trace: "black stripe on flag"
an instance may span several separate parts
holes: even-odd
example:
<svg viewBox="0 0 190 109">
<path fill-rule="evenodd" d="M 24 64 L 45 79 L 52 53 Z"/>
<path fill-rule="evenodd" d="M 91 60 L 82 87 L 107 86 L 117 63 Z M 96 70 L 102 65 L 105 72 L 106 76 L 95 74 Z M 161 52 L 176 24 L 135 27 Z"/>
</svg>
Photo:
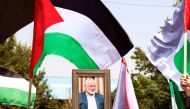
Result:
<svg viewBox="0 0 190 109">
<path fill-rule="evenodd" d="M 26 25 L 33 21 L 34 11 L 34 0 L 0 0 L 0 43 L 4 42 L 8 37 L 14 34 L 20 29 Z"/>
<path fill-rule="evenodd" d="M 0 76 L 10 77 L 15 78 L 23 78 L 21 76 L 14 72 L 10 70 L 9 69 L 2 66 L 0 66 Z"/>
<path fill-rule="evenodd" d="M 109 11 L 103 4 L 100 0 L 51 0 L 54 5 L 60 7 L 78 12 L 88 17 L 101 29 L 108 39 L 109 39 L 119 52 L 121 56 L 124 56 L 133 46 L 127 34 L 120 25 Z"/>
<path fill-rule="evenodd" d="M 121 55 L 122 56 L 126 54 L 133 46 L 128 36 L 116 20 L 102 3 L 100 0 L 52 0 L 53 4 L 57 6 L 69 9 L 83 14 L 87 16 L 95 22 L 108 38 L 118 50 Z M 14 0 L 1 0 L 0 3 L 0 16 L 1 14 L 0 21 L 0 43 L 4 41 L 8 37 L 13 34 L 17 31 L 24 26 L 28 24 L 32 21 L 34 13 L 34 0 L 18 0 L 20 1 Z"/>
</svg>

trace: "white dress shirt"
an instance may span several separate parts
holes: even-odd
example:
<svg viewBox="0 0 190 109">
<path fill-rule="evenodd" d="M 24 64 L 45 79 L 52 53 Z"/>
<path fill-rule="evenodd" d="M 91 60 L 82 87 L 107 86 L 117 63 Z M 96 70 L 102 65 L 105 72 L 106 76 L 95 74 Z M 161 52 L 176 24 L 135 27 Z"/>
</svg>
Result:
<svg viewBox="0 0 190 109">
<path fill-rule="evenodd" d="M 92 96 L 87 93 L 86 92 L 88 104 L 88 109 L 97 109 L 97 106 L 95 98 L 95 94 L 92 95 Z"/>
</svg>

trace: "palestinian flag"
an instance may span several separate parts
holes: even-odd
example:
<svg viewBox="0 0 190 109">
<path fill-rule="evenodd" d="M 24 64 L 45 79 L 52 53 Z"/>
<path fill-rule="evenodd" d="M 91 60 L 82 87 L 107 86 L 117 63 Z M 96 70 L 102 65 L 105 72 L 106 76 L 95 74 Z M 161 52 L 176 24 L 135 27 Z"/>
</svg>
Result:
<svg viewBox="0 0 190 109">
<path fill-rule="evenodd" d="M 181 2 L 181 3 L 176 9 L 174 13 L 172 21 L 166 24 L 163 29 L 162 32 L 157 34 L 153 37 L 145 50 L 146 52 L 146 54 L 150 61 L 162 72 L 165 77 L 172 80 L 173 81 L 180 87 L 180 77 L 184 70 L 183 63 L 184 65 L 184 34 L 182 34 L 186 31 L 190 31 L 187 28 L 187 26 L 185 30 L 183 15 L 184 15 L 184 1 Z M 190 37 L 188 37 L 187 42 L 187 52 L 188 50 L 187 57 L 187 72 L 190 73 L 190 58 L 189 60 L 190 54 Z M 189 4 L 188 6 L 185 7 L 189 7 Z"/>
<path fill-rule="evenodd" d="M 31 70 L 31 76 L 32 78 L 33 68 L 35 73 L 42 63 L 45 57 L 49 55 L 55 55 L 65 59 L 76 66 L 77 68 L 82 69 L 95 69 L 106 68 L 112 64 L 117 61 L 129 51 L 133 46 L 130 40 L 127 35 L 122 28 L 108 10 L 101 2 L 100 0 L 65 0 L 61 1 L 57 0 L 52 2 L 56 5 L 58 4 L 64 8 L 54 7 L 49 0 L 36 0 L 35 11 L 34 30 L 33 49 L 32 53 Z"/>
<path fill-rule="evenodd" d="M 6 68 L 0 66 L 0 98 L 0 104 L 10 105 L 14 105 L 27 107 L 28 105 L 28 94 L 29 82 L 27 81 L 23 78 L 14 72 L 9 70 Z M 31 96 L 30 105 L 31 109 L 33 107 L 36 95 L 36 89 L 33 85 L 32 87 L 32 91 Z"/>
<path fill-rule="evenodd" d="M 156 66 L 165 77 L 166 78 L 171 81 L 169 83 L 171 92 L 172 100 L 172 101 L 176 101 L 175 102 L 173 106 L 175 107 L 175 103 L 178 109 L 184 109 L 184 105 L 182 100 L 180 96 L 181 96 L 179 90 L 183 90 L 181 88 L 180 82 L 180 78 L 183 73 L 184 69 L 183 60 L 184 62 L 184 32 L 189 30 L 188 24 L 184 24 L 184 6 L 189 9 L 190 5 L 186 6 L 184 5 L 184 1 L 182 1 L 179 6 L 175 9 L 172 20 L 166 24 L 161 32 L 157 34 L 153 37 L 145 50 L 145 53 L 152 64 Z M 189 60 L 190 54 L 190 39 L 188 36 L 187 51 L 187 72 L 190 73 L 190 58 Z M 187 25 L 187 28 L 184 26 Z"/>
</svg>

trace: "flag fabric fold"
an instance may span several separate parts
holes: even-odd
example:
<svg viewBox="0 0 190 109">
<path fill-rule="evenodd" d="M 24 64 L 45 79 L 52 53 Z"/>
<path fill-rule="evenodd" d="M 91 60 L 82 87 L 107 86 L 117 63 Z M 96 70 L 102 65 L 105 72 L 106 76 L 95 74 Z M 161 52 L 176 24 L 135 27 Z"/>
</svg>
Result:
<svg viewBox="0 0 190 109">
<path fill-rule="evenodd" d="M 184 71 L 184 36 L 183 32 L 185 32 L 184 23 L 184 12 L 185 14 L 184 10 L 184 1 L 182 0 L 182 1 L 176 9 L 175 9 L 172 20 L 167 23 L 166 24 L 161 32 L 157 34 L 153 37 L 148 45 L 144 50 L 146 55 L 153 65 L 157 67 L 157 68 L 164 76 L 166 79 L 170 80 L 169 85 L 170 85 L 171 97 L 173 109 L 177 108 L 180 109 L 184 109 L 184 105 L 179 90 L 182 90 L 180 83 L 180 78 Z M 188 36 L 187 51 L 187 72 L 190 73 L 190 58 L 189 60 L 190 54 L 190 39 Z M 189 27 L 185 28 L 188 29 L 188 28 Z"/>
<path fill-rule="evenodd" d="M 171 79 L 173 81 L 180 87 L 180 76 L 182 72 L 183 74 L 183 57 L 182 55 L 183 53 L 181 48 L 183 47 L 183 32 L 184 22 L 183 17 L 184 5 L 183 0 L 177 8 L 176 8 L 174 12 L 172 21 L 171 21 L 167 23 L 166 24 L 161 32 L 157 34 L 152 38 L 150 42 L 144 50 L 146 55 L 153 65 L 157 67 L 160 71 L 167 79 Z"/>
<path fill-rule="evenodd" d="M 117 61 L 129 51 L 133 46 L 130 40 L 127 35 L 122 28 L 111 14 L 99 0 L 79 0 L 75 1 L 69 0 L 61 1 L 57 0 L 52 2 L 55 4 L 60 4 L 64 8 L 55 7 L 51 4 L 50 0 L 36 0 L 35 13 L 34 29 L 33 48 L 32 53 L 31 68 L 30 70 L 31 74 L 31 78 L 37 71 L 37 70 L 41 65 L 46 57 L 50 55 L 54 55 L 67 60 L 78 68 L 83 69 L 93 69 L 106 68 L 108 67 Z M 74 4 L 77 4 L 76 8 Z"/>
<path fill-rule="evenodd" d="M 126 58 L 122 58 L 121 69 L 118 83 L 115 97 L 114 102 L 112 109 L 139 109 L 136 97 L 133 86 L 131 78 L 129 73 L 127 69 L 127 65 L 125 59 Z"/>
<path fill-rule="evenodd" d="M 52 25 L 59 22 L 63 21 L 59 14 L 57 14 L 56 10 L 55 10 L 53 5 L 51 4 L 50 0 L 36 0 L 35 4 L 35 8 L 34 25 L 34 32 L 32 48 L 32 55 L 30 67 L 30 77 L 33 77 L 33 72 L 34 68 L 39 60 L 39 59 L 41 56 L 43 51 L 44 37 L 44 33 L 47 28 Z"/>
<path fill-rule="evenodd" d="M 10 105 L 14 105 L 26 107 L 28 106 L 28 92 L 29 82 L 27 81 L 23 78 L 14 72 L 7 69 L 8 68 L 2 67 L 0 65 L 0 81 L 1 79 L 0 86 L 0 104 Z M 33 108 L 35 99 L 36 97 L 36 89 L 33 85 L 32 87 L 31 96 L 30 104 L 30 108 Z"/>
</svg>

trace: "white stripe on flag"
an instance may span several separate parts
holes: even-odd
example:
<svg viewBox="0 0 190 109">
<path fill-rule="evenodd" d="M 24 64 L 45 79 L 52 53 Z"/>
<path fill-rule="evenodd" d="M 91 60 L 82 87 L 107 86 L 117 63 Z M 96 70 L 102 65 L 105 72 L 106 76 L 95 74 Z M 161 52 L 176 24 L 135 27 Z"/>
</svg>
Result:
<svg viewBox="0 0 190 109">
<path fill-rule="evenodd" d="M 66 34 L 72 37 L 79 42 L 86 51 L 99 67 L 100 68 L 106 68 L 111 65 L 116 61 L 120 59 L 121 57 L 118 51 L 117 50 L 104 34 L 92 20 L 85 16 L 79 13 L 69 10 L 56 7 L 56 9 L 64 20 L 64 22 L 58 23 L 54 25 L 53 25 L 46 30 L 46 33 L 53 32 L 57 32 L 61 33 Z"/>
<path fill-rule="evenodd" d="M 173 80 L 178 86 L 180 89 L 180 84 L 179 82 L 180 78 L 180 74 L 178 70 L 176 68 L 173 61 L 173 57 L 175 54 L 181 38 L 183 33 L 183 23 L 184 25 L 183 18 L 183 14 L 184 8 L 183 0 L 180 5 L 176 8 L 174 12 L 172 21 L 166 24 L 161 32 L 155 35 L 151 40 L 147 47 L 148 48 L 144 48 L 145 53 L 153 65 L 156 66 L 165 77 L 166 78 Z"/>
<path fill-rule="evenodd" d="M 0 76 L 0 88 L 4 88 L 2 87 L 7 88 L 11 88 L 18 89 L 23 91 L 28 92 L 29 88 L 28 90 L 29 86 L 29 82 L 22 78 L 16 78 L 8 77 Z M 36 89 L 32 84 L 32 93 L 36 93 Z"/>
</svg>

